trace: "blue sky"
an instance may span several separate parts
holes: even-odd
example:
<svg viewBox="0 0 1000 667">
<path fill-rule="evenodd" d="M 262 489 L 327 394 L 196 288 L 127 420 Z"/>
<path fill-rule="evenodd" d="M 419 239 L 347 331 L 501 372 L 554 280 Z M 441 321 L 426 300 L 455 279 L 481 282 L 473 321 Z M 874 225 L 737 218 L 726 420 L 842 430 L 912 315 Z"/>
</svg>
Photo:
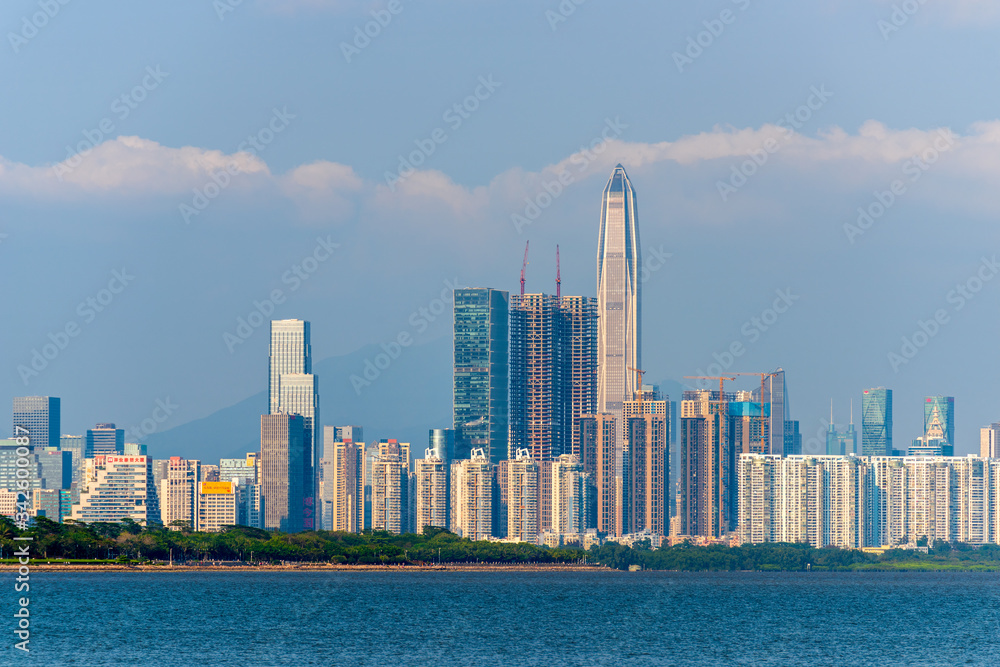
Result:
<svg viewBox="0 0 1000 667">
<path fill-rule="evenodd" d="M 225 339 L 278 289 L 283 297 L 272 314 L 312 320 L 316 358 L 339 356 L 410 333 L 419 345 L 451 335 L 449 315 L 424 317 L 450 283 L 516 289 L 524 241 L 532 241 L 528 290 L 553 290 L 555 244 L 560 244 L 564 293 L 593 294 L 600 192 L 615 162 L 623 162 L 637 191 L 643 250 L 669 256 L 644 284 L 644 363 L 649 377 L 668 380 L 706 370 L 738 342 L 745 351 L 727 370 L 787 370 L 792 412 L 808 439 L 835 400 L 838 423 L 866 387 L 884 385 L 896 390 L 896 439 L 903 445 L 922 430 L 922 396 L 955 395 L 959 452 L 977 450 L 979 426 L 1000 419 L 994 335 L 1000 280 L 992 280 L 1000 168 L 1000 92 L 995 85 L 1000 16 L 991 1 L 770 3 L 743 0 L 696 3 L 446 0 L 389 4 L 315 0 L 245 0 L 223 12 L 213 2 L 53 4 L 16 0 L 0 8 L 0 82 L 0 274 L 3 278 L 2 396 L 51 394 L 64 400 L 64 431 L 79 432 L 99 420 L 138 425 L 167 397 L 177 406 L 160 430 L 200 418 L 260 391 L 266 382 L 266 324 L 235 345 Z M 348 60 L 344 49 L 375 17 L 387 24 Z M 66 343 L 36 374 L 25 375 L 36 349 Z M 787 309 L 763 329 L 779 292 L 792 295 Z M 398 182 L 400 155 L 421 165 Z M 529 225 L 517 224 L 533 205 L 544 204 Z M 858 209 L 876 212 L 893 200 L 861 228 Z M 323 386 L 351 382 L 349 377 L 321 378 Z M 420 392 L 420 377 L 396 378 Z"/>
</svg>

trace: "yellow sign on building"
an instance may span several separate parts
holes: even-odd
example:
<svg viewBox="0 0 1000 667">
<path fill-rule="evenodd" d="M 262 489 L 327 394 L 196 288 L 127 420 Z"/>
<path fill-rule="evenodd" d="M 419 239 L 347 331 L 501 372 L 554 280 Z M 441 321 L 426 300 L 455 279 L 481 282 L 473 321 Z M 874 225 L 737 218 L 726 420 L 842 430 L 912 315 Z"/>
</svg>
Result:
<svg viewBox="0 0 1000 667">
<path fill-rule="evenodd" d="M 201 482 L 201 494 L 232 494 L 232 486 L 231 482 Z"/>
</svg>

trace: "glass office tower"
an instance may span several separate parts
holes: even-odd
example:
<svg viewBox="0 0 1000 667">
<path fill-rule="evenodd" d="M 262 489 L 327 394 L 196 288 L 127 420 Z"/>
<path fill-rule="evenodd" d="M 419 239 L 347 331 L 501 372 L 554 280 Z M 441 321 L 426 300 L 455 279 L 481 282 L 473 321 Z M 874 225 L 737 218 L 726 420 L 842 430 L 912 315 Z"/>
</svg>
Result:
<svg viewBox="0 0 1000 667">
<path fill-rule="evenodd" d="M 882 387 L 864 390 L 862 398 L 862 456 L 888 456 L 892 454 L 892 390 Z"/>
<path fill-rule="evenodd" d="M 56 397 L 29 396 L 13 398 L 13 406 L 12 437 L 23 436 L 24 432 L 18 432 L 17 426 L 27 430 L 30 443 L 32 447 L 59 447 L 60 431 L 60 398 Z"/>
<path fill-rule="evenodd" d="M 472 449 L 482 448 L 490 462 L 495 463 L 508 457 L 509 386 L 509 292 L 486 288 L 462 288 L 454 291 L 454 357 L 453 398 L 456 459 L 468 459 Z"/>
<path fill-rule="evenodd" d="M 954 397 L 946 396 L 927 396 L 924 402 L 924 434 L 927 435 L 931 430 L 932 425 L 939 426 L 943 434 L 943 439 L 950 445 L 955 446 L 954 433 L 955 422 L 954 411 Z"/>
</svg>

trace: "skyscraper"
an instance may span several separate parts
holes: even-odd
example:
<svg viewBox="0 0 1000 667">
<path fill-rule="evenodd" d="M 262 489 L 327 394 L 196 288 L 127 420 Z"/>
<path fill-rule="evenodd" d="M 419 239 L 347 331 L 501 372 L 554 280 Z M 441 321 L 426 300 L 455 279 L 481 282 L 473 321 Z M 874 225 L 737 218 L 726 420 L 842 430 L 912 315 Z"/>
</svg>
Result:
<svg viewBox="0 0 1000 667">
<path fill-rule="evenodd" d="M 271 334 L 269 352 L 269 414 L 285 413 L 301 415 L 304 419 L 304 451 L 302 484 L 304 520 L 303 527 L 309 531 L 315 527 L 314 507 L 318 488 L 319 462 L 321 454 L 318 377 L 312 374 L 311 357 L 311 330 L 309 321 L 291 319 L 271 321 Z"/>
<path fill-rule="evenodd" d="M 197 493 L 200 476 L 200 460 L 187 460 L 176 456 L 170 457 L 166 477 L 161 480 L 157 490 L 160 505 L 161 521 L 168 530 L 181 530 L 182 524 L 193 530 L 197 528 Z"/>
<path fill-rule="evenodd" d="M 364 443 L 357 443 L 349 441 L 326 442 L 324 448 L 324 507 L 323 515 L 327 530 L 359 533 L 363 530 L 364 514 L 364 474 L 363 469 Z M 328 433 L 333 427 L 326 427 Z"/>
<path fill-rule="evenodd" d="M 596 409 L 597 377 L 597 313 L 596 299 L 585 297 L 556 297 L 544 294 L 512 295 L 510 310 L 510 453 L 525 448 L 530 450 L 533 459 L 540 462 L 550 461 L 565 453 L 573 453 L 579 446 L 573 425 L 580 416 L 594 413 Z"/>
<path fill-rule="evenodd" d="M 372 530 L 382 530 L 395 534 L 408 533 L 408 479 L 407 468 L 402 459 L 403 455 L 398 443 L 392 441 L 381 451 L 372 464 Z"/>
<path fill-rule="evenodd" d="M 610 537 L 620 537 L 623 533 L 623 507 L 621 470 L 616 466 L 616 454 L 619 449 L 618 444 L 617 425 L 621 420 L 618 414 L 584 415 L 579 421 L 581 448 L 581 462 L 591 486 L 592 506 L 587 508 L 588 517 L 587 524 Z"/>
<path fill-rule="evenodd" d="M 303 498 L 315 498 L 321 450 L 320 429 L 318 376 L 313 374 L 284 373 L 279 376 L 279 412 L 303 416 L 304 451 L 305 455 L 303 461 Z M 303 529 L 310 530 L 314 528 L 313 517 L 305 517 Z"/>
<path fill-rule="evenodd" d="M 449 528 L 449 465 L 445 460 L 439 457 L 433 449 L 429 448 L 425 452 L 425 458 L 414 460 L 415 478 L 415 491 L 413 501 L 415 505 L 415 518 L 413 531 L 419 535 L 426 526 Z"/>
<path fill-rule="evenodd" d="M 731 429 L 733 422 L 728 412 L 733 394 L 704 390 L 684 392 L 681 409 L 679 491 L 677 500 L 678 534 L 718 537 L 736 528 L 737 514 L 735 454 Z"/>
<path fill-rule="evenodd" d="M 506 538 L 522 542 L 537 543 L 539 532 L 539 496 L 540 492 L 539 479 L 539 463 L 532 459 L 527 449 L 521 449 L 516 454 L 516 458 L 507 461 L 506 489 L 507 517 Z"/>
<path fill-rule="evenodd" d="M 939 437 L 954 448 L 955 442 L 955 434 L 954 397 L 946 396 L 927 396 L 924 403 L 924 436 L 930 436 L 934 430 L 933 436 Z"/>
<path fill-rule="evenodd" d="M 32 447 L 59 447 L 61 400 L 57 397 L 28 396 L 28 397 L 13 397 L 13 412 L 12 437 L 27 435 Z M 18 427 L 25 429 L 27 433 L 18 430 Z"/>
<path fill-rule="evenodd" d="M 624 401 L 637 390 L 635 373 L 628 368 L 641 369 L 641 288 L 639 277 L 642 261 L 641 256 L 635 195 L 630 181 L 622 165 L 617 164 L 603 193 L 597 260 L 598 338 L 598 369 L 597 412 L 619 415 L 618 438 L 624 442 L 624 430 L 621 415 Z"/>
<path fill-rule="evenodd" d="M 304 504 L 306 500 L 303 494 L 304 422 L 302 416 L 286 414 L 261 415 L 261 448 L 260 473 L 261 495 L 265 510 L 264 529 L 297 532 L 303 529 Z"/>
<path fill-rule="evenodd" d="M 864 390 L 862 398 L 862 454 L 866 456 L 884 456 L 891 455 L 893 450 L 892 433 L 893 424 L 892 409 L 892 391 L 883 387 Z"/>
<path fill-rule="evenodd" d="M 451 466 L 451 505 L 450 520 L 451 530 L 459 536 L 475 540 L 488 540 L 492 535 L 494 466 L 481 448 L 472 451 L 470 458 L 454 462 Z"/>
<path fill-rule="evenodd" d="M 270 337 L 268 394 L 269 398 L 268 413 L 273 414 L 280 412 L 280 376 L 284 374 L 312 374 L 311 358 L 310 323 L 302 320 L 289 319 L 271 321 Z"/>
<path fill-rule="evenodd" d="M 74 520 L 88 523 L 97 522 L 117 523 L 126 517 L 142 524 L 155 523 L 160 515 L 156 502 L 156 494 L 152 488 L 151 459 L 146 456 L 99 455 L 85 460 L 85 466 L 81 479 L 80 503 L 73 505 L 72 516 Z"/>
<path fill-rule="evenodd" d="M 509 293 L 489 288 L 462 288 L 454 291 L 454 356 L 453 397 L 456 458 L 469 458 L 472 449 L 482 449 L 490 462 L 495 463 L 508 456 L 509 396 Z"/>
<path fill-rule="evenodd" d="M 88 429 L 86 433 L 85 458 L 92 458 L 99 455 L 118 454 L 124 454 L 124 429 L 117 429 L 115 423 L 99 423 L 92 429 Z"/>
<path fill-rule="evenodd" d="M 649 532 L 656 535 L 669 535 L 669 502 L 668 498 L 669 462 L 669 400 L 661 399 L 658 390 L 644 390 L 637 392 L 633 400 L 625 402 L 625 414 L 628 448 L 628 532 L 633 533 Z"/>
</svg>

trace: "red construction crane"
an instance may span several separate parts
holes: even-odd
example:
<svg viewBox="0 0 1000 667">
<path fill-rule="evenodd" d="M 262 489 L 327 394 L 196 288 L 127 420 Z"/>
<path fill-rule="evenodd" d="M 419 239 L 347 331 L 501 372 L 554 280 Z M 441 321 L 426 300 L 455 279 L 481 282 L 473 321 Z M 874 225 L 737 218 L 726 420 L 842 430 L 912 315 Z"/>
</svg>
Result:
<svg viewBox="0 0 1000 667">
<path fill-rule="evenodd" d="M 557 251 L 556 255 L 557 263 L 556 288 L 556 297 L 561 299 L 561 285 L 560 266 L 559 247 L 557 244 Z"/>
<path fill-rule="evenodd" d="M 528 254 L 529 242 L 526 242 L 526 246 L 520 277 L 520 293 L 522 297 L 524 295 L 525 283 L 525 270 L 528 263 Z"/>
<path fill-rule="evenodd" d="M 638 379 L 637 390 L 639 394 L 639 402 L 641 403 L 643 399 L 642 383 L 643 377 L 646 371 L 631 367 L 627 367 L 627 370 L 634 371 L 636 374 Z"/>
</svg>

